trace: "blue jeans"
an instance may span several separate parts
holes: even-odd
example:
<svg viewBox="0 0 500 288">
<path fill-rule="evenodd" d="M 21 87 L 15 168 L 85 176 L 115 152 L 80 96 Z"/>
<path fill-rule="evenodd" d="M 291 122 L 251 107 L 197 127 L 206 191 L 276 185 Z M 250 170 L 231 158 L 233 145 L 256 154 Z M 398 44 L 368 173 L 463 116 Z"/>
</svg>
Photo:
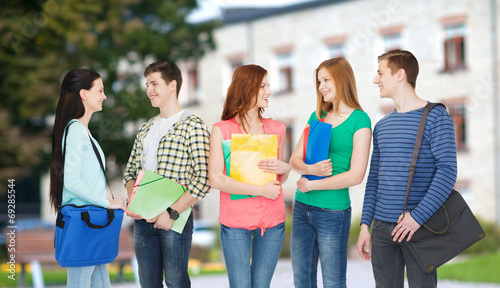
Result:
<svg viewBox="0 0 500 288">
<path fill-rule="evenodd" d="M 168 288 L 182 288 L 191 287 L 190 279 L 188 273 L 188 264 L 191 247 L 192 234 L 193 230 L 193 217 L 192 212 L 181 235 L 173 231 L 154 228 L 154 223 L 148 223 L 144 220 L 136 220 L 134 228 L 134 243 L 138 266 L 140 284 L 142 288 L 158 288 L 162 287 L 163 273 L 165 274 L 165 282 Z"/>
<path fill-rule="evenodd" d="M 346 287 L 347 255 L 347 245 L 351 222 L 351 208 L 344 210 L 331 210 L 305 204 L 295 200 L 293 211 L 292 233 L 291 242 L 291 254 L 295 288 L 317 288 L 317 275 L 318 257 L 321 261 L 321 267 L 324 287 L 332 287 L 339 288 Z"/>
<path fill-rule="evenodd" d="M 107 267 L 107 264 L 101 264 L 101 265 L 78 267 L 67 267 L 67 288 L 106 288 L 110 287 L 110 280 Z"/>
<path fill-rule="evenodd" d="M 265 288 L 269 287 L 277 264 L 284 241 L 285 226 L 284 222 L 274 227 L 266 229 L 264 235 L 261 237 L 261 229 L 250 230 L 239 228 L 231 228 L 221 224 L 220 229 L 221 243 L 229 281 L 230 288 Z"/>
<path fill-rule="evenodd" d="M 377 220 L 374 220 L 372 234 L 372 264 L 376 287 L 393 288 L 404 287 L 404 271 L 406 265 L 406 270 L 409 286 L 413 288 L 424 287 L 437 287 L 437 275 L 436 271 L 429 273 L 423 273 L 419 268 L 417 263 L 407 248 L 404 243 L 394 242 L 391 233 L 397 223 L 390 223 Z"/>
</svg>

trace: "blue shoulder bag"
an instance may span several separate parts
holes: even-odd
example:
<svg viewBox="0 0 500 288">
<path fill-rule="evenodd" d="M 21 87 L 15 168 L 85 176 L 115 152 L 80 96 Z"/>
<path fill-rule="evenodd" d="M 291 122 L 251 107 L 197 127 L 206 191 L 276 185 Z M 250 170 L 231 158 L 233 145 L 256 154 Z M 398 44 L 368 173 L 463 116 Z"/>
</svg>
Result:
<svg viewBox="0 0 500 288">
<path fill-rule="evenodd" d="M 61 267 L 77 267 L 98 265 L 112 262 L 118 254 L 119 242 L 119 235 L 123 218 L 123 209 L 108 209 L 92 205 L 78 206 L 71 204 L 61 206 L 63 185 L 61 185 L 55 234 L 55 257 Z M 104 174 L 105 172 L 103 164 L 97 148 L 93 142 L 89 135 L 90 140 Z M 71 123 L 66 127 L 63 154 L 63 166 L 64 164 L 66 140 L 69 126 L 73 123 Z M 61 174 L 61 181 L 63 184 L 64 174 L 64 165 Z"/>
</svg>

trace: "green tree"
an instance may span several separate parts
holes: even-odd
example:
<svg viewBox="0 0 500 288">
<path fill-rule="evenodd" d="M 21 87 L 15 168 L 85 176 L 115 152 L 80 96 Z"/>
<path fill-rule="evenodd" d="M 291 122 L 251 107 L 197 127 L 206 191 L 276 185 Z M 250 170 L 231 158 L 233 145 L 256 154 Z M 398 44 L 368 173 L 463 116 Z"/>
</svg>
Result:
<svg viewBox="0 0 500 288">
<path fill-rule="evenodd" d="M 213 48 L 212 31 L 217 24 L 213 22 L 193 25 L 186 22 L 186 17 L 196 6 L 196 0 L 159 1 L 147 0 L 39 0 L 35 1 L 5 0 L 0 5 L 0 96 L 0 122 L 5 125 L 0 129 L 1 142 L 0 147 L 0 179 L 3 183 L 7 179 L 40 169 L 45 173 L 48 169 L 51 149 L 52 133 L 52 119 L 59 96 L 60 83 L 65 73 L 71 69 L 87 67 L 98 71 L 103 78 L 108 99 L 105 103 L 104 112 L 95 114 L 90 129 L 101 144 L 106 155 L 113 157 L 120 166 L 128 159 L 134 135 L 124 135 L 124 126 L 128 122 L 149 117 L 156 113 L 150 106 L 143 89 L 142 77 L 136 73 L 119 73 L 118 66 L 121 60 L 143 65 L 147 57 L 174 62 L 191 58 L 198 59 L 206 51 Z"/>
</svg>

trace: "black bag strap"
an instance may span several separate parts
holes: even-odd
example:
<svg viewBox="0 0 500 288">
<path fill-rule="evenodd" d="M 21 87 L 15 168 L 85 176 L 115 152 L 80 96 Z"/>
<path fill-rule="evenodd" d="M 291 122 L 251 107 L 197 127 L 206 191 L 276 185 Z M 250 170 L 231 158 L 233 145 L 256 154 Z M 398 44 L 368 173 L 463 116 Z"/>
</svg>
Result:
<svg viewBox="0 0 500 288">
<path fill-rule="evenodd" d="M 76 121 L 71 121 L 73 122 L 68 123 L 65 129 L 64 134 L 64 144 L 62 154 L 63 154 L 61 168 L 60 176 L 61 186 L 59 193 L 58 209 L 60 209 L 62 202 L 62 195 L 64 187 L 64 170 L 66 146 L 67 139 L 67 135 L 69 130 L 69 126 L 71 126 Z"/>
<path fill-rule="evenodd" d="M 62 168 L 60 173 L 61 177 L 60 176 L 61 182 L 61 187 L 59 197 L 59 201 L 58 205 L 59 209 L 60 209 L 62 202 L 62 196 L 64 184 L 64 166 L 66 147 L 68 131 L 69 131 L 69 126 L 76 122 L 77 121 L 72 121 L 66 126 L 64 134 L 64 140 L 62 164 Z M 99 152 L 95 144 L 89 134 L 89 139 L 92 145 L 94 151 L 99 162 L 104 175 L 108 186 L 110 189 L 111 195 L 114 200 L 114 196 L 107 178 L 103 163 Z"/>
<path fill-rule="evenodd" d="M 445 105 L 441 103 L 428 103 L 424 108 L 424 109 L 417 133 L 411 164 L 409 168 L 409 175 L 405 198 L 404 207 L 404 214 L 407 209 L 407 203 L 412 182 L 418 157 L 419 152 L 425 128 L 426 119 L 429 112 L 432 108 L 438 105 L 443 107 L 446 109 Z M 450 222 L 448 213 L 446 208 L 443 204 L 443 209 L 447 220 L 447 224 L 443 231 L 436 231 L 430 228 L 424 223 L 423 226 L 431 232 L 435 234 L 444 234 L 449 228 Z"/>
<path fill-rule="evenodd" d="M 87 211 L 81 212 L 81 219 L 86 223 L 89 228 L 100 229 L 104 228 L 110 225 L 115 217 L 113 209 L 107 209 L 108 215 L 108 222 L 104 225 L 99 225 L 91 223 L 90 216 L 89 212 Z"/>
<path fill-rule="evenodd" d="M 432 108 L 438 105 L 442 106 L 446 109 L 445 105 L 441 103 L 428 103 L 424 108 L 422 116 L 417 133 L 411 164 L 409 168 L 409 174 L 407 186 L 406 191 L 404 206 L 404 213 L 407 209 L 407 203 L 413 178 L 418 157 L 425 128 L 426 119 L 429 112 Z"/>
<path fill-rule="evenodd" d="M 107 177 L 106 174 L 104 166 L 99 152 L 93 140 L 89 134 L 89 139 L 92 145 L 94 151 L 98 160 L 104 175 L 105 176 L 106 182 L 109 188 L 111 193 L 112 199 L 114 199 L 114 195 L 113 194 Z"/>
</svg>

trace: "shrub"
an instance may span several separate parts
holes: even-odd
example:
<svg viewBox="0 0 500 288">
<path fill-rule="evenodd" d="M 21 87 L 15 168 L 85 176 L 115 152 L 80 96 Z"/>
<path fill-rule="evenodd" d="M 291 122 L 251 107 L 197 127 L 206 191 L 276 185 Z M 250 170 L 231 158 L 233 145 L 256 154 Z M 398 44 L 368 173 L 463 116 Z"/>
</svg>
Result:
<svg viewBox="0 0 500 288">
<path fill-rule="evenodd" d="M 467 254 L 475 254 L 488 252 L 499 251 L 500 247 L 500 227 L 494 223 L 489 221 L 481 220 L 483 219 L 478 219 L 486 234 L 485 238 L 477 242 L 462 253 Z"/>
</svg>

